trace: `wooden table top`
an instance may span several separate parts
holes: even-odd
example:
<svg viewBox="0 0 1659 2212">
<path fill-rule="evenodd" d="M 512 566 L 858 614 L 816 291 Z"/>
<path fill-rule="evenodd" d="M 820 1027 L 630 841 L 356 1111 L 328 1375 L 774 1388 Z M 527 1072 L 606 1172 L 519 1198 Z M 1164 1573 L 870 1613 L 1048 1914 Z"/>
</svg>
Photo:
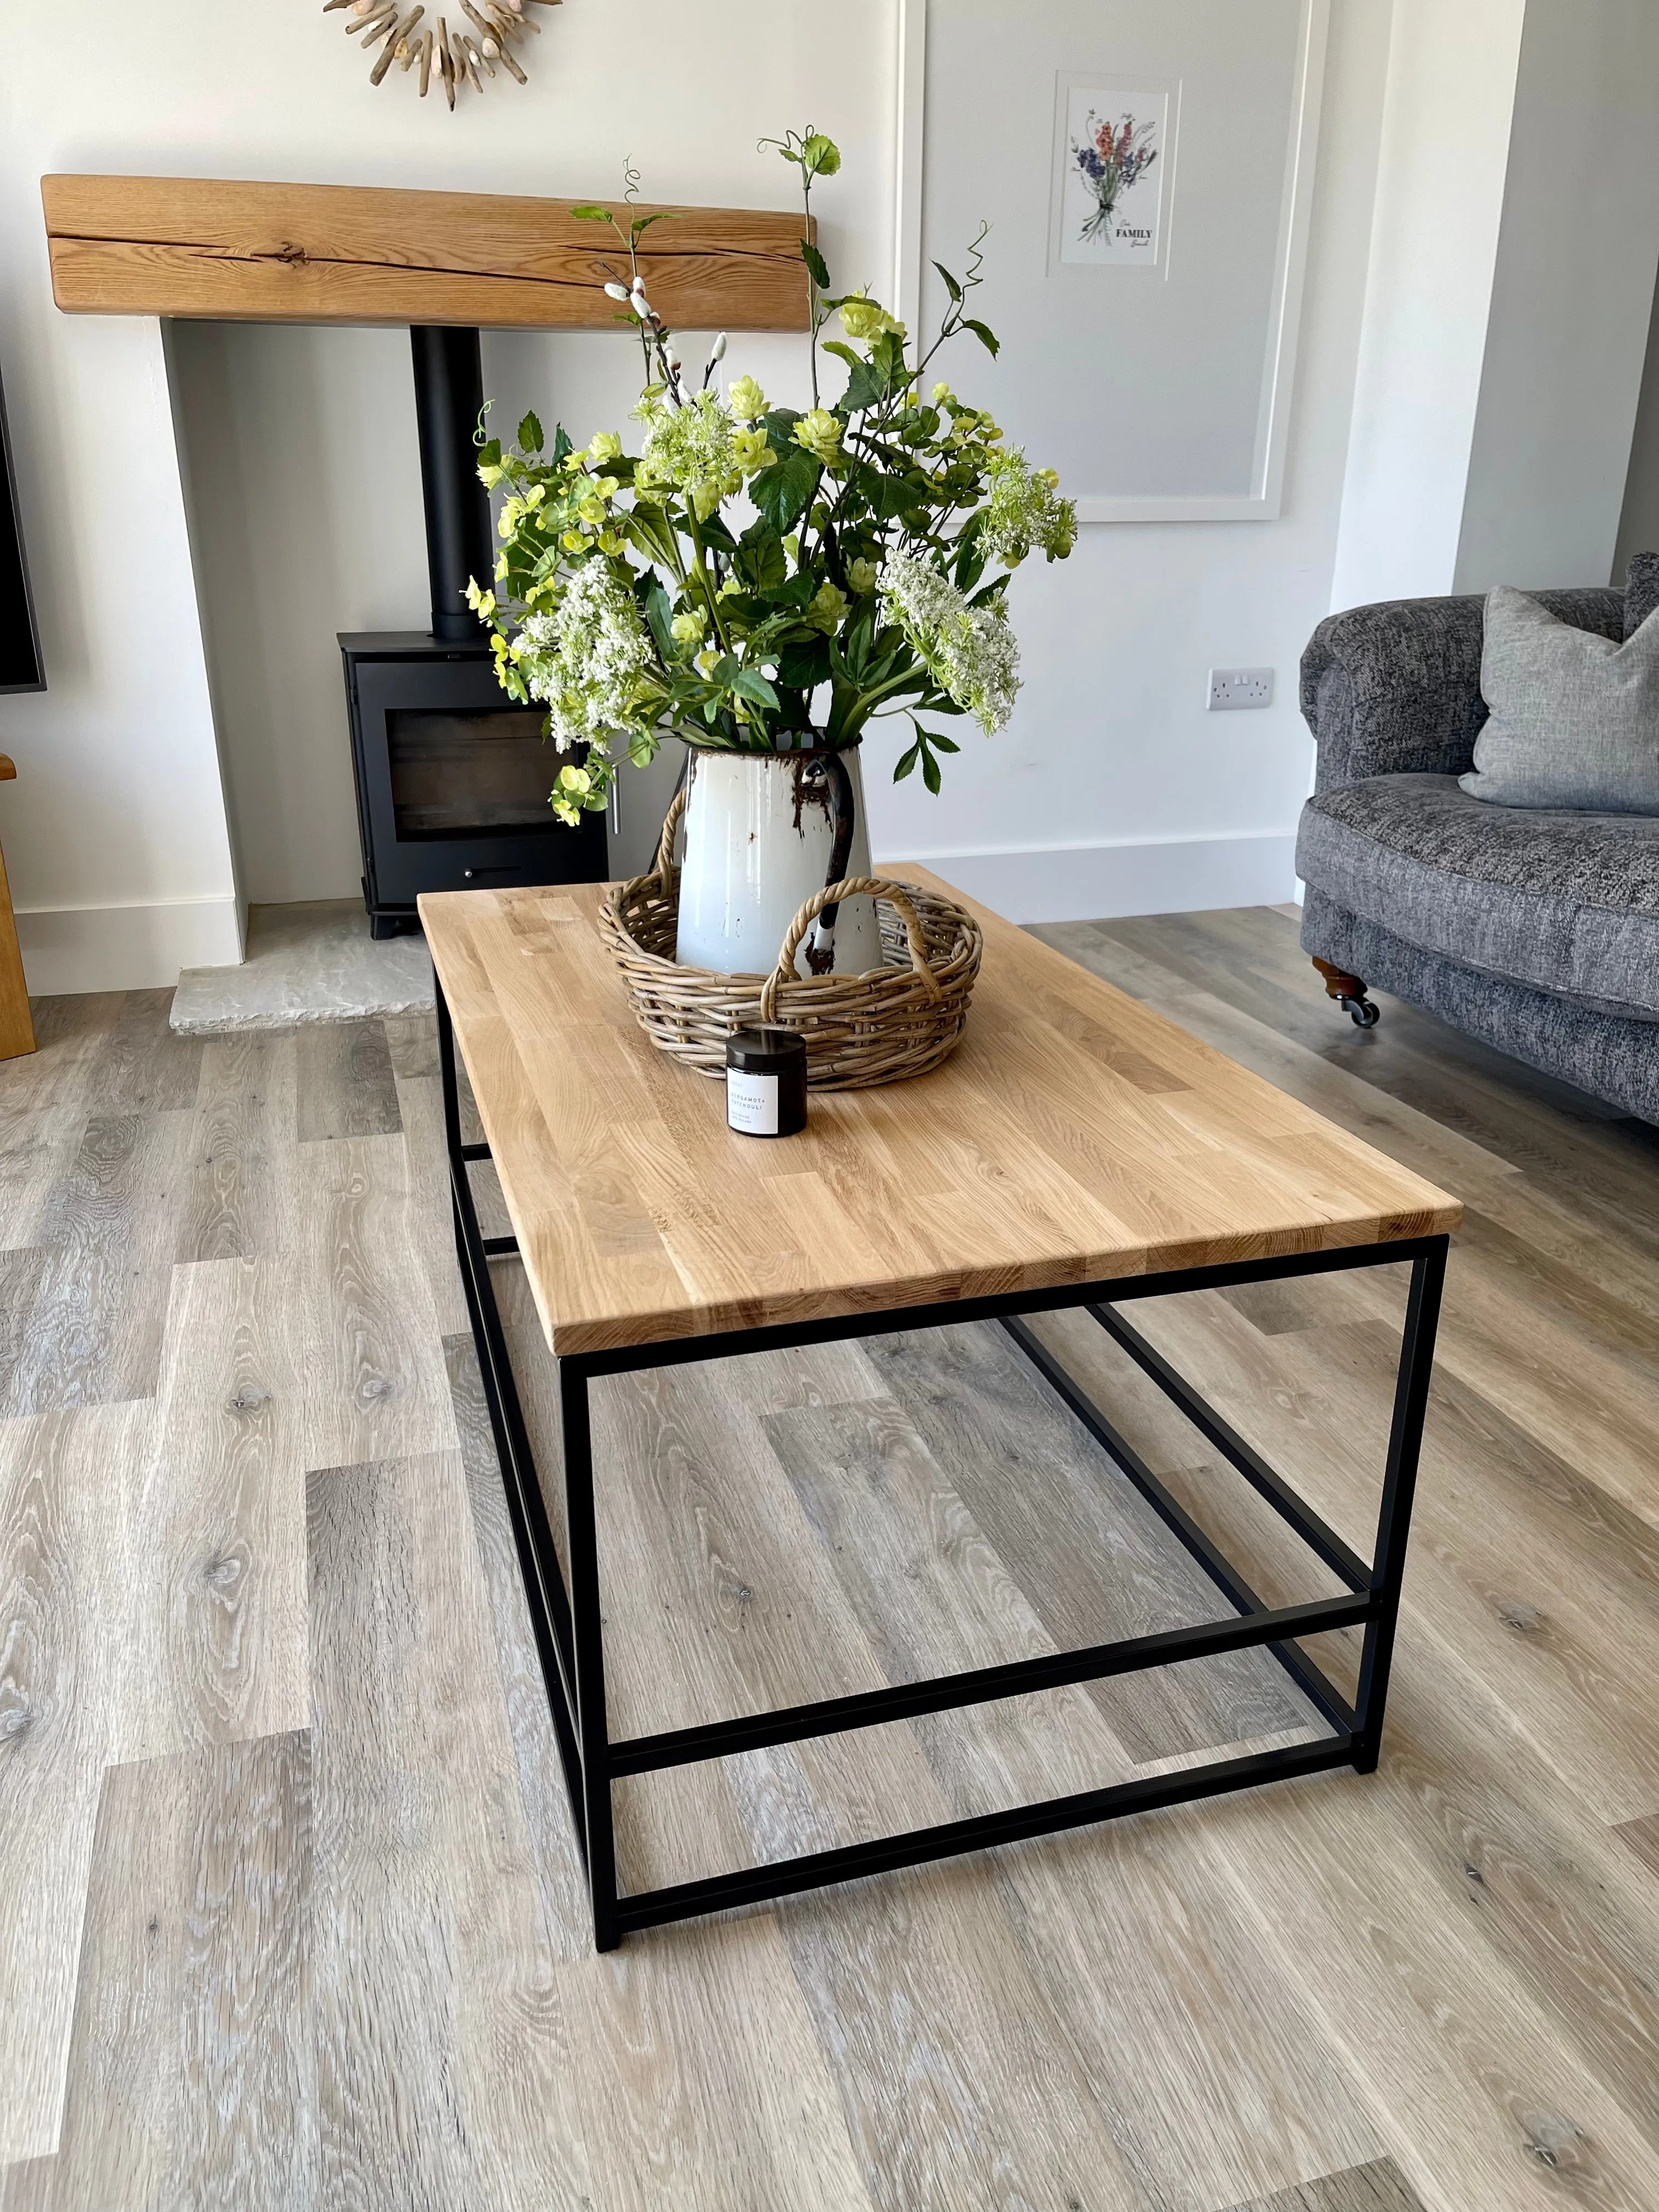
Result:
<svg viewBox="0 0 1659 2212">
<path fill-rule="evenodd" d="M 873 1091 L 811 1095 L 806 1133 L 784 1140 L 752 1139 L 726 1128 L 723 1085 L 659 1054 L 639 1030 L 595 922 L 602 886 L 427 894 L 420 912 L 550 1348 L 562 1356 L 696 1334 L 1449 1232 L 1462 1221 L 1462 1204 L 997 915 L 968 901 L 985 929 L 984 959 L 963 1042 L 939 1070 Z M 923 868 L 899 866 L 894 873 L 963 897 Z"/>
</svg>

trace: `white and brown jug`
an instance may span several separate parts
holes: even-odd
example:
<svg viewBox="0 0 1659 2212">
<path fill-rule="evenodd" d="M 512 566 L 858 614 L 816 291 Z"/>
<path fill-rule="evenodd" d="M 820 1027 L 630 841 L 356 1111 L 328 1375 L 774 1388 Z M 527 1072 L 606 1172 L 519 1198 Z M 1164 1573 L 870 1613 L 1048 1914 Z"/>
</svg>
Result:
<svg viewBox="0 0 1659 2212">
<path fill-rule="evenodd" d="M 762 754 L 692 746 L 688 772 L 684 860 L 679 879 L 677 963 L 726 974 L 769 974 L 782 942 L 801 905 L 828 885 L 872 872 L 857 745 L 838 750 L 824 748 Z M 883 951 L 873 898 L 862 895 L 826 909 L 800 951 L 800 967 L 805 975 L 860 974 L 883 965 Z"/>
</svg>

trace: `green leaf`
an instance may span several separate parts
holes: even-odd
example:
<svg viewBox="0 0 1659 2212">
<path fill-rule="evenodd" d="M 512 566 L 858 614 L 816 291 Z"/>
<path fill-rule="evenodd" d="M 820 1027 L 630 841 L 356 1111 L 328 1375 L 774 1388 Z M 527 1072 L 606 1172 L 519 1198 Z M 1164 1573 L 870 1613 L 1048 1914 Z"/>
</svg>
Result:
<svg viewBox="0 0 1659 2212">
<path fill-rule="evenodd" d="M 479 467 L 494 466 L 499 467 L 501 461 L 501 449 L 499 439 L 492 439 L 478 449 L 477 460 Z"/>
<path fill-rule="evenodd" d="M 635 217 L 630 224 L 630 234 L 635 240 L 654 224 L 664 220 L 678 219 L 675 210 L 663 210 L 647 216 Z"/>
<path fill-rule="evenodd" d="M 573 451 L 573 443 L 562 424 L 558 422 L 556 427 L 552 459 L 555 465 L 562 461 Z"/>
<path fill-rule="evenodd" d="M 939 765 L 930 749 L 924 744 L 922 747 L 921 765 L 924 782 L 930 793 L 937 796 L 940 791 L 942 779 Z"/>
<path fill-rule="evenodd" d="M 780 608 L 799 608 L 806 605 L 816 593 L 818 580 L 811 571 L 800 570 L 793 576 L 769 590 L 766 595 L 769 605 Z"/>
<path fill-rule="evenodd" d="M 805 449 L 796 447 L 786 450 L 780 459 L 760 471 L 751 480 L 748 489 L 754 506 L 781 537 L 788 532 L 805 512 L 814 495 L 820 472 L 819 464 Z"/>
<path fill-rule="evenodd" d="M 915 480 L 889 477 L 878 478 L 870 495 L 872 512 L 884 519 L 895 518 L 928 503 L 932 488 Z"/>
<path fill-rule="evenodd" d="M 526 413 L 518 426 L 517 441 L 520 448 L 526 452 L 538 453 L 543 449 L 544 439 L 542 425 L 533 410 Z"/>
<path fill-rule="evenodd" d="M 820 290 L 827 291 L 830 283 L 830 272 L 822 253 L 811 241 L 803 240 L 801 243 L 801 257 Z"/>
<path fill-rule="evenodd" d="M 949 270 L 935 260 L 933 264 L 946 288 L 952 301 L 959 303 L 963 296 L 962 286 Z"/>
<path fill-rule="evenodd" d="M 787 574 L 787 561 L 780 538 L 763 516 L 744 532 L 736 564 L 742 576 L 753 590 L 769 596 L 786 583 Z"/>
<path fill-rule="evenodd" d="M 744 667 L 731 681 L 729 688 L 734 695 L 775 711 L 780 706 L 779 697 L 772 684 L 755 669 Z"/>
<path fill-rule="evenodd" d="M 635 590 L 641 598 L 643 613 L 662 659 L 667 664 L 674 657 L 671 627 L 672 617 L 672 604 L 663 586 L 652 572 L 647 571 L 636 582 Z"/>
<path fill-rule="evenodd" d="M 809 692 L 830 679 L 831 671 L 828 641 L 817 635 L 810 641 L 787 645 L 780 654 L 776 672 L 776 683 L 787 689 Z"/>
<path fill-rule="evenodd" d="M 676 541 L 663 509 L 652 502 L 639 500 L 621 519 L 624 537 L 652 559 L 661 558 L 672 565 Z"/>
<path fill-rule="evenodd" d="M 902 755 L 895 767 L 893 779 L 896 781 L 906 779 L 914 770 L 921 756 L 921 744 L 919 739 Z"/>
<path fill-rule="evenodd" d="M 981 321 L 970 318 L 964 318 L 963 327 L 973 332 L 994 358 L 1000 352 L 1000 343 L 993 331 Z"/>
<path fill-rule="evenodd" d="M 594 205 L 581 205 L 570 210 L 573 219 L 610 222 L 614 220 L 611 210 Z"/>
<path fill-rule="evenodd" d="M 839 406 L 848 415 L 860 412 L 879 404 L 890 389 L 890 377 L 875 359 L 866 361 L 854 356 L 854 368 Z"/>
<path fill-rule="evenodd" d="M 957 743 L 940 732 L 932 732 L 927 733 L 929 744 L 941 750 L 950 754 L 960 753 L 961 749 Z"/>
<path fill-rule="evenodd" d="M 829 177 L 837 173 L 841 166 L 841 155 L 834 142 L 823 133 L 813 133 L 805 139 L 801 149 L 802 164 L 810 174 Z"/>
</svg>

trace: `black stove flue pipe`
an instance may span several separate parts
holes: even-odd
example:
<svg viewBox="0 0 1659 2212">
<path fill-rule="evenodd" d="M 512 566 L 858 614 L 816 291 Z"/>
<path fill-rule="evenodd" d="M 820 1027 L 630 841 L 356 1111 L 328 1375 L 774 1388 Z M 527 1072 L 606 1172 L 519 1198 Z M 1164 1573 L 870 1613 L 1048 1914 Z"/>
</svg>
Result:
<svg viewBox="0 0 1659 2212">
<path fill-rule="evenodd" d="M 477 328 L 415 325 L 410 331 L 432 604 L 432 636 L 441 641 L 481 642 L 481 627 L 465 603 L 465 587 L 470 575 L 488 588 L 493 567 L 489 499 L 477 475 L 477 453 L 472 440 L 483 404 L 480 337 Z"/>
</svg>

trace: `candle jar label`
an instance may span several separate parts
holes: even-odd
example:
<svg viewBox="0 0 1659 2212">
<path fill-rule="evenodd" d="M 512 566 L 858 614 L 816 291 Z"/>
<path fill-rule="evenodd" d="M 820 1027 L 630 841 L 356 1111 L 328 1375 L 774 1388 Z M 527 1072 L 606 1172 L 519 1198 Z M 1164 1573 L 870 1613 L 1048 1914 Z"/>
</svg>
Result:
<svg viewBox="0 0 1659 2212">
<path fill-rule="evenodd" d="M 726 1077 L 727 1116 L 729 1127 L 741 1133 L 762 1136 L 776 1136 L 779 1133 L 779 1109 L 780 1078 L 774 1074 L 752 1073 L 728 1067 Z"/>
</svg>

